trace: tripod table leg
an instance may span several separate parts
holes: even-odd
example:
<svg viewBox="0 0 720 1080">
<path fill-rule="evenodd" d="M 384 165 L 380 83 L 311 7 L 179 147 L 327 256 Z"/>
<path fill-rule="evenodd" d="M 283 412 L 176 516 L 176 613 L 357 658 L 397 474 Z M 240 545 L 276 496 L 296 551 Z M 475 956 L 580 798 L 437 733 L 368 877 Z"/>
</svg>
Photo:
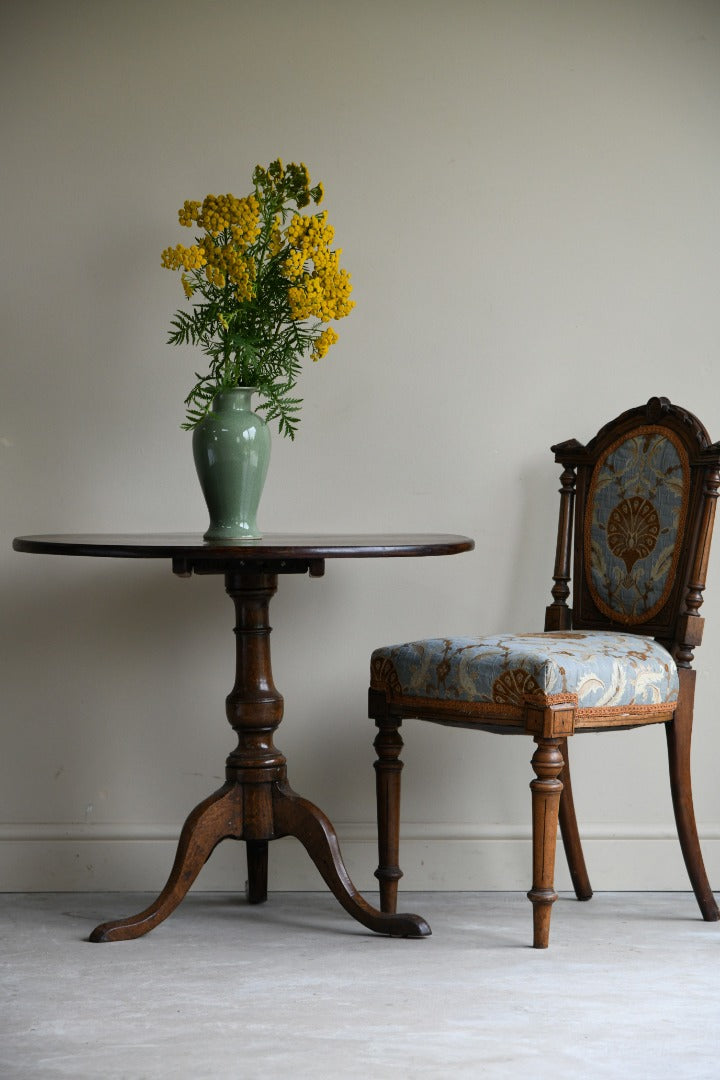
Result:
<svg viewBox="0 0 720 1080">
<path fill-rule="evenodd" d="M 158 897 L 148 908 L 136 915 L 98 925 L 88 939 L 93 942 L 103 942 L 129 940 L 146 934 L 170 915 L 182 900 L 215 847 L 225 837 L 242 838 L 242 796 L 237 784 L 227 783 L 193 810 L 183 826 L 174 863 L 166 885 Z"/>
<path fill-rule="evenodd" d="M 395 937 L 422 937 L 431 934 L 430 927 L 420 916 L 409 914 L 396 914 L 384 913 L 374 908 L 362 897 L 353 884 L 342 859 L 336 833 L 328 818 L 314 805 L 294 792 L 285 781 L 275 785 L 273 802 L 276 836 L 290 835 L 298 839 L 306 849 L 332 893 L 347 912 L 368 929 Z"/>
</svg>

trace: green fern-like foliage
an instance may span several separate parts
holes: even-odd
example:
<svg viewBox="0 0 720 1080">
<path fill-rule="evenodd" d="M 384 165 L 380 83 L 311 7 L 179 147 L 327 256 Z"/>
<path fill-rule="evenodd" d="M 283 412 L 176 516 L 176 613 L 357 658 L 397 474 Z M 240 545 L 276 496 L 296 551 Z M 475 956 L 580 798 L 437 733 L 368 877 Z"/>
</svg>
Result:
<svg viewBox="0 0 720 1080">
<path fill-rule="evenodd" d="M 332 248 L 334 233 L 325 213 L 301 213 L 308 205 L 319 205 L 324 194 L 321 183 L 311 187 L 307 167 L 291 163 L 285 168 L 279 158 L 266 168 L 257 165 L 253 173 L 254 192 L 244 197 L 207 195 L 202 202 L 186 201 L 179 212 L 180 225 L 200 230 L 193 245 L 169 247 L 162 254 L 162 266 L 181 271 L 182 286 L 191 309 L 179 309 L 172 320 L 168 344 L 197 346 L 207 358 L 207 371 L 195 373 L 196 381 L 185 400 L 187 412 L 184 428 L 193 428 L 207 415 L 218 392 L 237 386 L 254 387 L 261 397 L 257 409 L 269 421 L 276 421 L 281 434 L 294 439 L 303 400 L 295 394 L 304 359 L 320 360 L 338 339 L 331 322 L 346 316 L 352 308 L 350 276 L 339 264 L 340 251 Z"/>
</svg>

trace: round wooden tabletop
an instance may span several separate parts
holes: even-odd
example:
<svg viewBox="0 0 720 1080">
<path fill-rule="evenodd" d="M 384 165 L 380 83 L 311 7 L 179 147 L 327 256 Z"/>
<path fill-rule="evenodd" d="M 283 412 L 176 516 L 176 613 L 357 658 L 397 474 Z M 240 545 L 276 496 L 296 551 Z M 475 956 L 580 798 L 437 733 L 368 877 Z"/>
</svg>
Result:
<svg viewBox="0 0 720 1080">
<path fill-rule="evenodd" d="M 453 555 L 474 549 L 474 540 L 462 535 L 422 533 L 404 534 L 292 534 L 270 533 L 256 540 L 204 542 L 201 534 L 68 534 L 21 536 L 14 539 L 13 550 L 29 553 L 100 557 L 198 559 L 227 563 L 233 560 L 321 560 L 333 558 L 409 557 Z"/>
</svg>

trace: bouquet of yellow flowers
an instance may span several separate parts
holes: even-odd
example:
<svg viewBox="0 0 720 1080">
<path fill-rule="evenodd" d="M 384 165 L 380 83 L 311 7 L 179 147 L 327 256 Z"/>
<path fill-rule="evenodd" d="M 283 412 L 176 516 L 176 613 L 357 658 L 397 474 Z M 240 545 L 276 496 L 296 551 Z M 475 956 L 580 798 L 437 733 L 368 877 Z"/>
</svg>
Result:
<svg viewBox="0 0 720 1080">
<path fill-rule="evenodd" d="M 209 358 L 209 371 L 203 375 L 196 373 L 197 382 L 185 400 L 188 415 L 183 427 L 194 428 L 208 412 L 217 393 L 239 386 L 256 388 L 261 399 L 256 409 L 268 420 L 277 419 L 280 432 L 294 439 L 302 400 L 293 395 L 304 355 L 318 361 L 339 338 L 329 322 L 346 316 L 352 308 L 350 275 L 339 264 L 341 249 L 332 249 L 334 231 L 325 212 L 306 214 L 298 212 L 311 204 L 319 205 L 324 194 L 320 182 L 312 187 L 306 165 L 291 163 L 284 167 L 279 158 L 266 168 L 257 165 L 252 175 L 254 192 L 244 197 L 207 195 L 203 201 L 186 201 L 179 213 L 179 224 L 203 231 L 189 247 L 179 244 L 162 251 L 162 266 L 180 271 L 184 292 L 193 309 L 177 311 L 171 325 L 169 344 L 197 344 Z"/>
</svg>

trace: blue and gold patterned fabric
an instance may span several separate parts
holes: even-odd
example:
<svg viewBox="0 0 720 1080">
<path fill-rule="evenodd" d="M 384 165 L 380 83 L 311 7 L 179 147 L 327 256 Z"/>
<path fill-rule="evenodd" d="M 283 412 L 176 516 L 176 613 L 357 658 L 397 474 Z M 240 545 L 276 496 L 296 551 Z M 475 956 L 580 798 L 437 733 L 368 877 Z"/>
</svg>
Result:
<svg viewBox="0 0 720 1080">
<path fill-rule="evenodd" d="M 680 441 L 665 429 L 648 426 L 613 444 L 594 470 L 589 490 L 585 526 L 585 562 L 588 585 L 594 602 L 600 611 L 614 620 L 629 625 L 639 624 L 652 618 L 666 602 L 673 583 L 684 529 L 689 488 L 689 470 L 687 454 Z"/>
<path fill-rule="evenodd" d="M 668 652 L 652 638 L 629 633 L 593 631 L 568 631 L 518 635 L 501 635 L 478 638 L 436 638 L 380 648 L 373 653 L 371 661 L 371 687 L 385 692 L 389 701 L 405 705 L 466 704 L 462 712 L 481 720 L 522 716 L 525 705 L 541 706 L 567 703 L 577 708 L 577 717 L 620 714 L 642 715 L 665 711 L 677 701 L 678 679 L 676 664 Z"/>
</svg>

